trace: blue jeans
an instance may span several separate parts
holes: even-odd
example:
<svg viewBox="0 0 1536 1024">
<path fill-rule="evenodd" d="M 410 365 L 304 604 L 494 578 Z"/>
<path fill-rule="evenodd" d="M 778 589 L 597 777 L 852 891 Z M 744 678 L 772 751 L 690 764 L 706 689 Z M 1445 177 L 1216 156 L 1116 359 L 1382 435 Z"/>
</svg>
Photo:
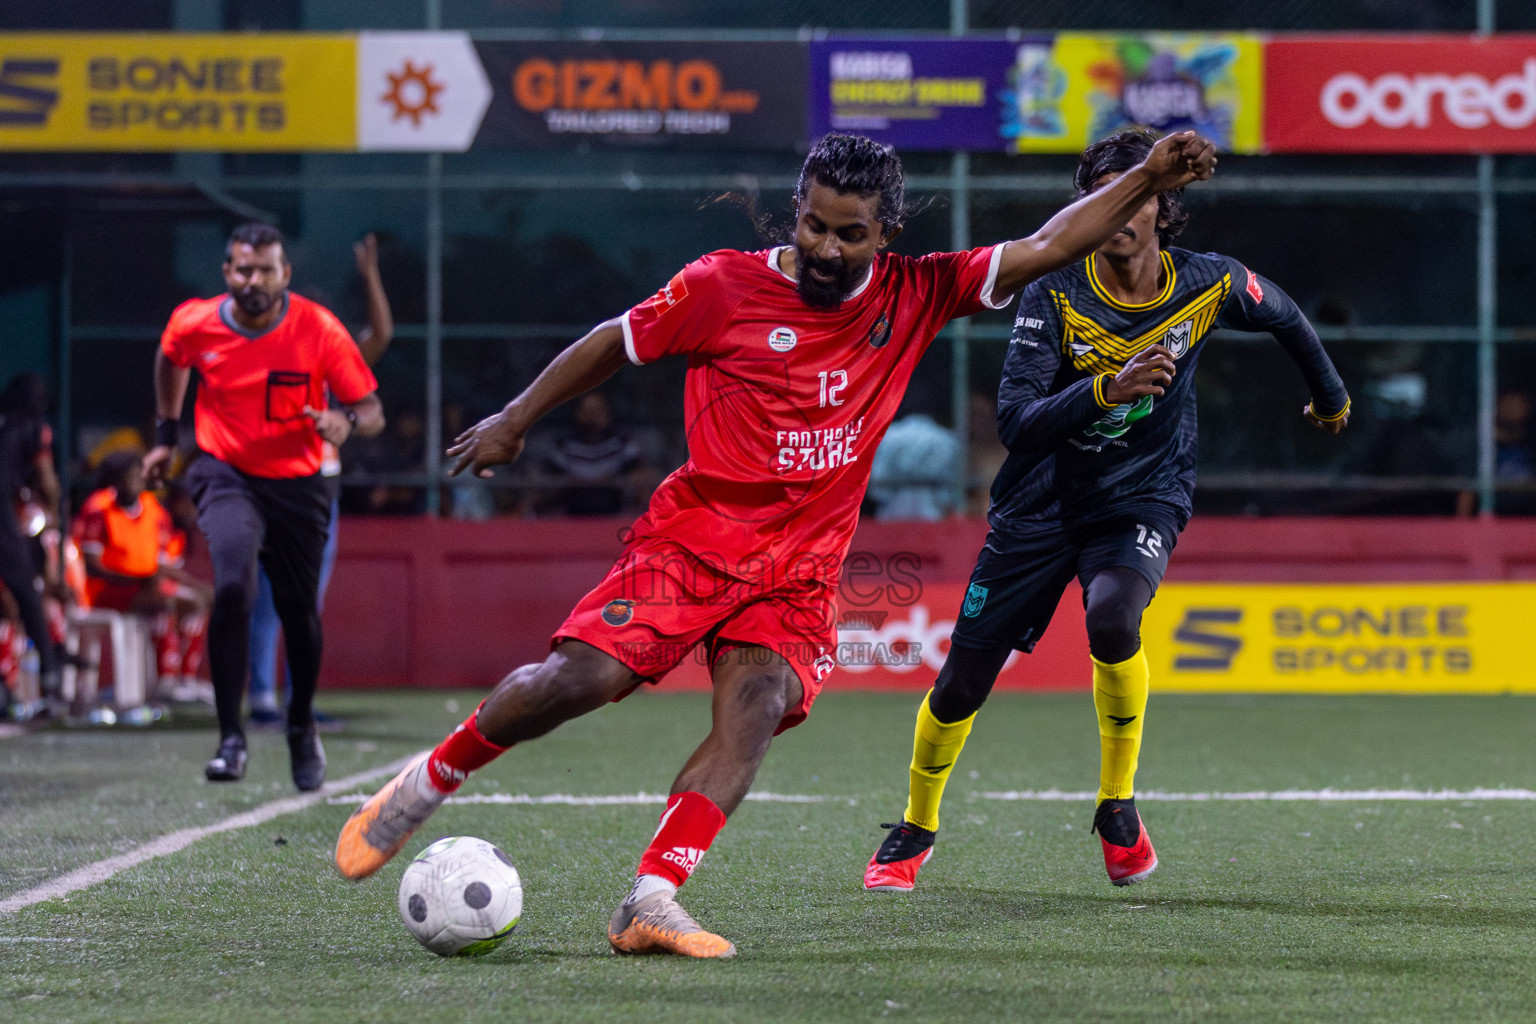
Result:
<svg viewBox="0 0 1536 1024">
<path fill-rule="evenodd" d="M 280 623 L 273 599 L 272 586 L 263 568 L 259 573 L 256 601 L 251 611 L 249 654 L 249 681 L 248 698 L 252 708 L 277 709 L 276 681 L 275 677 Z M 317 609 L 322 610 L 327 589 L 337 555 L 339 516 L 339 497 L 333 497 L 330 509 L 330 523 L 321 563 Z M 291 679 L 285 667 L 284 691 L 291 693 Z"/>
</svg>

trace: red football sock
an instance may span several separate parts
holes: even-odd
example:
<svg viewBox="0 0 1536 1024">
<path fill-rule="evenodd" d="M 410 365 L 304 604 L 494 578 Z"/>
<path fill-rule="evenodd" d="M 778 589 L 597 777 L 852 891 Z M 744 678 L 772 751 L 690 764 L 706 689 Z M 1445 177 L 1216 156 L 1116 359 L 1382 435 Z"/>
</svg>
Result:
<svg viewBox="0 0 1536 1024">
<path fill-rule="evenodd" d="M 184 678 L 195 679 L 207 678 L 204 672 L 206 649 L 206 617 L 198 614 L 191 614 L 182 617 L 178 624 L 178 632 L 184 643 L 181 671 Z"/>
<path fill-rule="evenodd" d="M 453 793 L 465 780 L 469 773 L 484 766 L 509 749 L 487 740 L 479 730 L 476 721 L 479 711 L 479 707 L 440 744 L 430 755 L 428 776 L 433 786 L 442 793 Z"/>
<path fill-rule="evenodd" d="M 688 879 L 726 822 L 726 814 L 712 801 L 698 792 L 684 792 L 670 797 L 659 828 L 639 863 L 637 875 L 651 874 L 670 879 L 679 887 Z"/>
<path fill-rule="evenodd" d="M 176 677 L 182 675 L 183 660 L 181 646 L 181 637 L 169 615 L 161 615 L 156 617 L 152 630 L 156 643 L 157 670 L 160 677 Z"/>
</svg>

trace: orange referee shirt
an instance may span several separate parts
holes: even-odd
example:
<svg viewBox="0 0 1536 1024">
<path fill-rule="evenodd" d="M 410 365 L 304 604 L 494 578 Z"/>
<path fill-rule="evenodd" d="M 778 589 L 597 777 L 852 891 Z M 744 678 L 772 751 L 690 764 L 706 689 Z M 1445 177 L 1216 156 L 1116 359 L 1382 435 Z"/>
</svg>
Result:
<svg viewBox="0 0 1536 1024">
<path fill-rule="evenodd" d="M 169 514 L 152 493 L 145 491 L 140 496 L 136 513 L 118 506 L 115 489 L 109 487 L 94 492 L 88 497 L 74 523 L 73 535 L 81 551 L 97 555 L 104 569 L 116 574 L 144 579 L 154 575 L 162 564 L 173 563 L 172 548 L 176 540 L 176 531 Z M 88 577 L 86 581 L 86 597 L 93 606 L 101 591 L 113 584 L 99 578 Z"/>
<path fill-rule="evenodd" d="M 174 311 L 160 341 L 163 354 L 177 367 L 194 368 L 203 376 L 196 397 L 196 438 L 199 448 L 249 475 L 268 478 L 290 478 L 314 475 L 321 467 L 322 441 L 303 408 L 325 408 L 327 388 L 344 405 L 358 402 L 376 389 L 377 383 L 344 325 L 325 307 L 289 291 L 285 309 L 277 324 L 263 334 L 251 336 L 232 319 L 233 300 L 228 296 L 189 300 Z"/>
</svg>

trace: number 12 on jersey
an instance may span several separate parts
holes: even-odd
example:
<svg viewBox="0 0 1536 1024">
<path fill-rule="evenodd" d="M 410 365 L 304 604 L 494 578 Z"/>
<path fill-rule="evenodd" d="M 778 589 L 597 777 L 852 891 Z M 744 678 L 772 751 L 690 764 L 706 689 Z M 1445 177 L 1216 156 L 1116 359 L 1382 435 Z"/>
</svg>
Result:
<svg viewBox="0 0 1536 1024">
<path fill-rule="evenodd" d="M 819 372 L 820 397 L 819 404 L 821 408 L 841 406 L 844 400 L 840 396 L 847 386 L 848 382 L 848 375 L 845 369 Z"/>
</svg>

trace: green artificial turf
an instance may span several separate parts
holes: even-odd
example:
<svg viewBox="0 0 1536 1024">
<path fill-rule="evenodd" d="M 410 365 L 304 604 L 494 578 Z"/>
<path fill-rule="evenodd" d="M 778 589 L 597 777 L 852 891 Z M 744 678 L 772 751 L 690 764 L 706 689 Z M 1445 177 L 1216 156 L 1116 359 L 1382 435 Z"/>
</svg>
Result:
<svg viewBox="0 0 1536 1024">
<path fill-rule="evenodd" d="M 691 1020 L 1536 1021 L 1535 802 L 1141 802 L 1163 865 L 1149 883 L 1120 890 L 1107 884 L 1087 802 L 999 802 L 986 792 L 1094 788 L 1098 746 L 1089 695 L 995 696 L 983 712 L 951 782 L 938 849 L 913 894 L 865 894 L 858 880 L 886 822 L 900 816 L 916 695 L 826 695 L 807 724 L 776 740 L 755 789 L 826 798 L 817 804 L 745 803 L 682 894 L 701 923 L 735 940 L 741 955 L 724 963 L 610 956 L 603 929 L 655 824 L 659 805 L 447 805 L 380 876 L 356 886 L 334 874 L 330 849 L 351 805 L 324 803 L 250 829 L 213 836 L 70 896 L 0 916 L 0 1003 L 5 1021 L 419 1022 L 489 1020 L 686 1022 Z M 1138 786 L 1168 792 L 1349 788 L 1536 787 L 1530 744 L 1536 701 L 1524 698 L 1154 697 Z M 207 714 L 183 711 L 172 724 L 143 730 L 49 731 L 0 741 L 0 899 L 182 827 L 212 823 L 292 793 L 281 736 L 255 733 L 248 781 L 216 787 L 200 780 L 214 742 Z M 660 793 L 708 726 L 707 697 L 646 692 L 512 752 L 468 782 L 462 793 Z M 502 948 L 484 958 L 441 960 L 420 949 L 398 920 L 394 893 L 408 855 L 444 834 L 479 834 L 508 850 L 525 878 L 524 924 Z M 375 767 L 435 742 L 474 705 L 475 694 L 326 694 L 321 706 L 348 719 L 346 731 L 326 737 L 333 779 Z"/>
</svg>

